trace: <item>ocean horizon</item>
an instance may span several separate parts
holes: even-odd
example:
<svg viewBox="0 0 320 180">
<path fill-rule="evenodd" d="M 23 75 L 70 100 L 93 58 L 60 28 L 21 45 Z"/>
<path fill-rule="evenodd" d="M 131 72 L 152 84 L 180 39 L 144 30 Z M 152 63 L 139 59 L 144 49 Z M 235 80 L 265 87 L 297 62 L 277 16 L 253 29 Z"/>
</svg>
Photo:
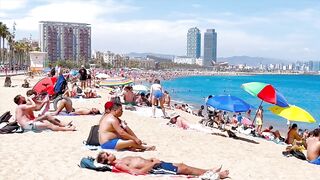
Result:
<svg viewBox="0 0 320 180">
<path fill-rule="evenodd" d="M 299 128 L 311 130 L 319 126 L 320 114 L 320 76 L 316 75 L 247 75 L 243 76 L 197 76 L 179 77 L 174 79 L 163 81 L 162 84 L 165 90 L 169 92 L 173 100 L 180 103 L 186 103 L 192 106 L 193 109 L 199 109 L 201 105 L 205 105 L 205 98 L 210 95 L 231 95 L 236 96 L 244 100 L 248 103 L 257 108 L 261 102 L 259 98 L 251 95 L 242 89 L 241 86 L 243 83 L 254 82 L 264 82 L 273 85 L 278 91 L 282 93 L 287 100 L 289 104 L 299 106 L 307 111 L 316 119 L 316 123 L 311 124 L 307 123 L 293 122 L 291 123 L 297 123 Z M 273 125 L 274 129 L 278 129 L 283 132 L 287 132 L 287 120 L 279 116 L 272 114 L 268 108 L 274 105 L 264 102 L 261 104 L 264 108 L 264 124 L 263 128 L 265 128 L 269 125 Z M 252 118 L 254 117 L 254 113 L 252 113 Z"/>
</svg>

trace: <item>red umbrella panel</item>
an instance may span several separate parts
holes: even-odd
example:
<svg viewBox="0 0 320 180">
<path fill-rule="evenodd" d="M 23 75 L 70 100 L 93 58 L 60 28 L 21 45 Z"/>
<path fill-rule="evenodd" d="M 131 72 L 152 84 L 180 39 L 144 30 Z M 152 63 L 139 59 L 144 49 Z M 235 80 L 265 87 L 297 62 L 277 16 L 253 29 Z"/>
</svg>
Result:
<svg viewBox="0 0 320 180">
<path fill-rule="evenodd" d="M 33 88 L 33 90 L 35 90 L 38 94 L 45 93 L 49 93 L 47 94 L 52 95 L 56 94 L 54 92 L 54 86 L 57 80 L 57 78 L 55 77 L 47 77 L 45 78 L 44 78 L 38 81 Z"/>
</svg>

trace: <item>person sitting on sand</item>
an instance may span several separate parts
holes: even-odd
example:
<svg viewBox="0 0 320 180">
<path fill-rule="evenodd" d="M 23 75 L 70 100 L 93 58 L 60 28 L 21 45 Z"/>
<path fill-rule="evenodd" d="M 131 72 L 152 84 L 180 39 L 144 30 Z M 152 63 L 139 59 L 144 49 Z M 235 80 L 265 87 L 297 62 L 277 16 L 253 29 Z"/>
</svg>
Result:
<svg viewBox="0 0 320 180">
<path fill-rule="evenodd" d="M 21 95 L 18 95 L 14 98 L 14 102 L 18 105 L 15 112 L 15 118 L 16 120 L 21 126 L 24 130 L 28 130 L 39 131 L 47 129 L 50 129 L 54 131 L 74 131 L 75 127 L 70 123 L 66 125 L 62 124 L 61 121 L 49 115 L 43 115 L 36 118 L 34 115 L 33 111 L 36 107 L 37 106 L 35 102 L 33 101 L 34 95 L 29 96 L 27 99 Z M 28 105 L 27 103 L 28 100 Z"/>
<path fill-rule="evenodd" d="M 72 84 L 70 83 L 72 82 L 68 82 L 67 88 L 68 87 L 63 95 L 63 96 L 68 97 L 76 97 L 77 95 L 77 91 L 78 87 L 76 83 Z"/>
<path fill-rule="evenodd" d="M 41 113 L 40 112 L 40 116 L 44 115 L 50 108 L 50 106 L 49 95 L 45 95 L 47 96 L 41 100 L 38 100 L 39 97 L 38 96 L 37 92 L 33 90 L 28 90 L 26 93 L 26 94 L 28 97 L 32 95 L 34 95 L 33 101 L 35 102 L 36 106 L 35 111 L 40 111 L 45 105 L 45 107 Z"/>
<path fill-rule="evenodd" d="M 200 109 L 196 111 L 195 111 L 192 113 L 198 116 L 203 117 L 204 117 L 203 113 L 204 107 L 204 105 L 201 105 Z"/>
<path fill-rule="evenodd" d="M 165 90 L 164 93 L 164 105 L 165 107 L 170 109 L 171 107 L 171 98 L 169 92 Z"/>
<path fill-rule="evenodd" d="M 190 127 L 186 119 L 183 118 L 178 114 L 174 112 L 171 114 L 170 115 L 170 119 L 169 123 L 172 124 L 176 124 L 177 126 L 178 127 L 184 129 L 188 129 Z"/>
<path fill-rule="evenodd" d="M 142 92 L 141 94 L 140 92 L 140 94 L 136 100 L 136 104 L 142 106 L 150 106 L 151 104 L 148 100 L 145 95 L 146 94 Z"/>
<path fill-rule="evenodd" d="M 98 96 L 96 91 L 88 87 L 84 90 L 84 93 L 83 98 L 97 98 Z"/>
<path fill-rule="evenodd" d="M 313 134 L 306 140 L 307 148 L 307 158 L 309 161 L 309 162 L 313 164 L 320 165 L 320 128 L 316 128 L 318 129 L 313 130 L 311 134 Z"/>
<path fill-rule="evenodd" d="M 138 156 L 130 156 L 124 157 L 118 160 L 115 155 L 105 152 L 100 152 L 97 157 L 97 161 L 98 163 L 111 165 L 122 171 L 135 175 L 144 175 L 149 173 L 154 174 L 164 174 L 183 175 L 187 175 L 200 176 L 204 174 L 209 171 L 216 173 L 216 179 L 222 179 L 227 178 L 229 174 L 228 170 L 221 171 L 221 167 L 210 169 L 203 169 L 192 167 L 182 163 L 173 163 L 161 161 L 155 158 L 146 159 Z"/>
<path fill-rule="evenodd" d="M 273 130 L 273 126 L 271 124 L 269 127 L 262 131 L 262 135 L 265 137 L 269 138 L 271 140 L 276 139 L 276 140 L 278 139 L 280 141 L 284 139 L 285 138 L 282 138 L 279 131 L 278 130 L 272 131 Z"/>
<path fill-rule="evenodd" d="M 130 86 L 126 86 L 124 89 L 123 95 L 124 103 L 125 104 L 127 104 L 136 105 L 135 100 L 136 98 L 134 93 L 133 92 L 133 88 Z"/>
<path fill-rule="evenodd" d="M 125 122 L 120 119 L 121 116 L 123 112 L 122 105 L 119 103 L 113 103 L 110 113 L 102 118 L 99 123 L 99 142 L 102 148 L 105 149 L 114 149 L 119 150 L 126 149 L 134 151 L 155 150 L 155 146 L 145 146 L 142 142 L 128 126 Z"/>
<path fill-rule="evenodd" d="M 298 129 L 297 124 L 294 123 L 291 127 L 287 134 L 287 140 L 286 138 L 285 143 L 290 144 L 294 144 L 294 141 L 297 145 L 301 145 L 305 144 L 303 142 L 303 138 L 299 135 L 297 131 Z"/>
<path fill-rule="evenodd" d="M 61 99 L 58 104 L 57 109 L 56 111 L 49 113 L 52 115 L 57 115 L 65 108 L 67 113 L 71 115 L 92 115 L 101 114 L 99 110 L 96 108 L 90 108 L 92 109 L 84 108 L 73 108 L 72 105 L 72 101 L 68 101 L 67 99 Z"/>
</svg>

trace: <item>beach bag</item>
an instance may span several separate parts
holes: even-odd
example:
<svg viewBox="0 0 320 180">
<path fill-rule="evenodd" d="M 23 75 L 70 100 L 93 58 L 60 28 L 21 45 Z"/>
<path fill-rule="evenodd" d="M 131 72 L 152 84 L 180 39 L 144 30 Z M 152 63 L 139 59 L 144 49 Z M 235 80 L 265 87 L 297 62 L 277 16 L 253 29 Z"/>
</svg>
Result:
<svg viewBox="0 0 320 180">
<path fill-rule="evenodd" d="M 291 150 L 290 153 L 295 157 L 302 160 L 306 160 L 307 159 L 305 155 L 303 155 L 305 154 L 300 151 L 296 150 Z"/>
<path fill-rule="evenodd" d="M 80 162 L 80 165 L 78 165 L 82 168 L 85 168 L 98 171 L 110 171 L 113 169 L 108 165 L 97 163 L 95 163 L 95 159 L 91 157 L 84 157 L 86 158 L 82 158 Z"/>
<path fill-rule="evenodd" d="M 9 120 L 12 116 L 10 112 L 11 111 L 8 111 L 6 112 L 0 116 L 0 123 L 4 122 L 8 122 Z"/>
<path fill-rule="evenodd" d="M 54 87 L 54 92 L 57 94 L 63 94 L 65 89 L 66 89 L 67 84 L 66 80 L 63 75 L 59 75 L 58 79 Z"/>
<path fill-rule="evenodd" d="M 0 129 L 0 134 L 6 134 L 18 132 L 19 128 L 20 128 L 20 127 L 17 122 L 11 122 L 9 123 Z M 19 132 L 23 132 L 24 131 L 19 131 Z"/>
<path fill-rule="evenodd" d="M 88 137 L 87 140 L 86 142 L 85 140 L 85 144 L 88 145 L 96 146 L 100 146 L 99 139 L 98 135 L 99 125 L 95 125 L 93 126 L 92 126 Z"/>
</svg>

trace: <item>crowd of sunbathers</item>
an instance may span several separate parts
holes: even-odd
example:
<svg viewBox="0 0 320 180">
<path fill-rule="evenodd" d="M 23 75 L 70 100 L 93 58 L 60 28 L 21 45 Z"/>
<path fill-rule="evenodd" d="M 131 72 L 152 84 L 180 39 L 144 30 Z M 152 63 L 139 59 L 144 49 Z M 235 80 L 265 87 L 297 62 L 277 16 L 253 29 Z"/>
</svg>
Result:
<svg viewBox="0 0 320 180">
<path fill-rule="evenodd" d="M 74 115 L 80 115 L 101 114 L 99 110 L 95 108 L 73 108 L 71 99 L 66 98 L 62 98 L 55 111 L 49 112 L 50 103 L 48 95 L 43 98 L 33 90 L 29 90 L 26 97 L 18 95 L 14 98 L 14 102 L 18 105 L 16 109 L 16 120 L 24 130 L 31 130 L 35 131 L 49 129 L 56 131 L 73 131 L 77 129 L 72 122 L 64 123 L 55 117 L 65 109 L 66 114 Z M 123 112 L 123 105 L 115 99 L 106 103 L 104 107 L 104 112 L 99 122 L 98 138 L 102 149 L 124 150 L 135 151 L 150 151 L 157 150 L 155 146 L 149 145 L 138 137 L 125 121 L 120 118 Z M 217 177 L 222 179 L 228 177 L 229 171 L 227 170 L 222 171 L 221 168 L 203 169 L 193 167 L 180 163 L 170 163 L 161 161 L 155 158 L 147 159 L 140 157 L 125 157 L 121 159 L 117 159 L 114 155 L 106 152 L 102 152 L 96 157 L 99 163 L 112 165 L 121 170 L 133 174 L 144 174 L 160 170 L 164 170 L 172 174 L 194 175 L 199 176 L 204 174 L 209 171 L 213 172 Z M 131 86 L 124 87 L 122 92 L 124 104 L 151 106 L 152 116 L 155 117 L 156 106 L 160 106 L 163 114 L 163 118 L 169 119 L 169 123 L 174 124 L 184 129 L 188 129 L 191 125 L 187 120 L 176 113 L 172 113 L 169 117 L 166 113 L 165 107 L 171 107 L 170 102 L 170 96 L 168 92 L 163 90 L 160 84 L 160 80 L 156 79 L 151 87 L 149 96 L 143 93 L 138 94 L 134 94 Z M 287 144 L 304 145 L 307 149 L 307 157 L 310 163 L 319 164 L 320 146 L 320 130 L 317 129 L 308 134 L 300 136 L 297 131 L 297 127 L 294 123 L 290 128 L 286 142 Z M 204 105 L 197 111 L 190 111 L 196 115 L 205 117 L 219 128 L 224 129 L 225 124 L 230 124 L 234 128 L 252 128 L 251 124 L 246 124 L 241 121 L 244 119 L 240 114 L 235 114 L 232 118 L 225 112 L 207 108 L 207 114 Z M 257 115 L 258 122 L 256 131 L 259 136 L 266 136 L 276 138 L 283 140 L 278 131 L 274 131 L 272 126 L 262 131 L 263 109 L 259 107 Z M 37 118 L 33 112 L 43 110 Z M 189 111 L 184 107 L 179 108 L 176 104 L 174 108 Z M 247 112 L 246 118 L 250 120 L 250 112 Z M 73 92 L 66 92 L 65 95 L 69 94 Z M 205 120 L 200 122 L 205 123 Z"/>
</svg>

